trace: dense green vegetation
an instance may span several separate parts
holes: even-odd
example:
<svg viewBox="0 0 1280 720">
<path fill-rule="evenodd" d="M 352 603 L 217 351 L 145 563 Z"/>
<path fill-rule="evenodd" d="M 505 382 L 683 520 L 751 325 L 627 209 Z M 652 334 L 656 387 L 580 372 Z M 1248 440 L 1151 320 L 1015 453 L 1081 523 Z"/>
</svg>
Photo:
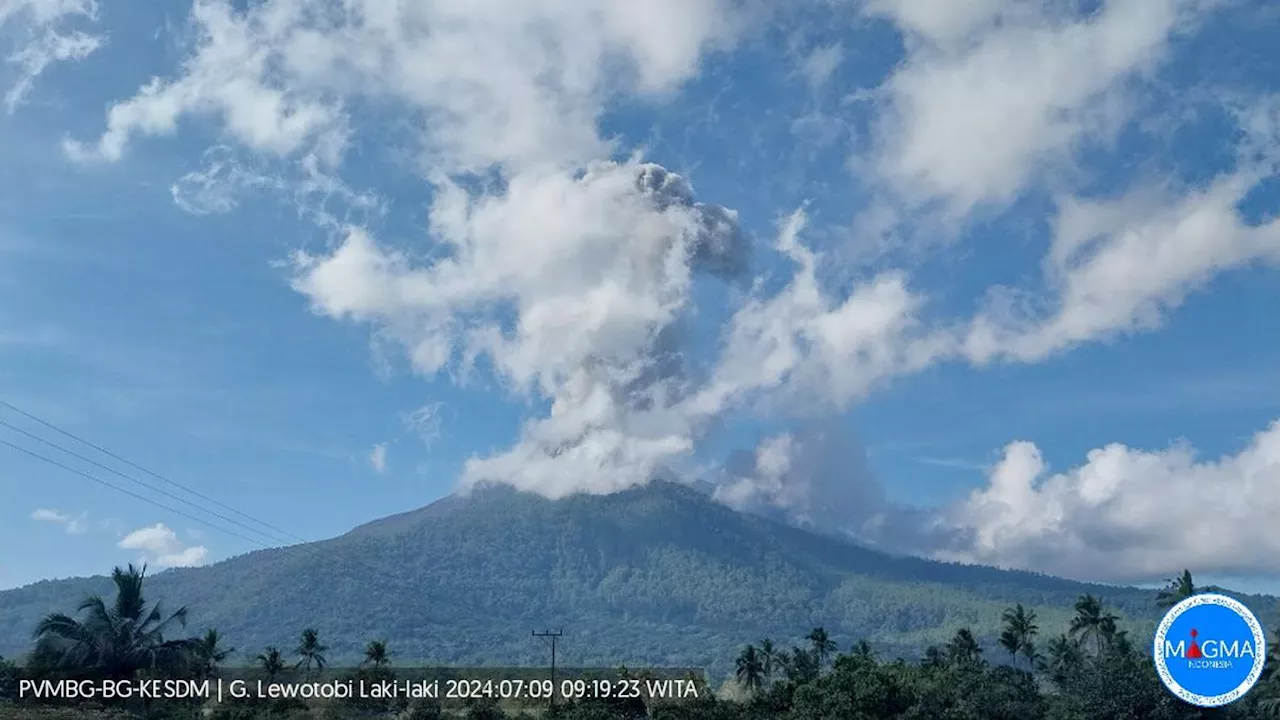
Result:
<svg viewBox="0 0 1280 720">
<path fill-rule="evenodd" d="M 727 677 L 737 648 L 763 637 L 785 637 L 797 627 L 825 627 L 840 648 L 865 638 L 883 656 L 915 657 L 966 626 L 983 645 L 996 646 L 1004 609 L 1017 603 L 1037 613 L 1043 633 L 1065 632 L 1076 596 L 1092 593 L 1120 616 L 1120 625 L 1136 635 L 1149 634 L 1160 613 L 1152 591 L 1077 583 L 1041 575 L 896 557 L 733 511 L 682 485 L 658 483 L 614 495 L 574 497 L 555 502 L 501 488 L 448 498 L 420 510 L 380 520 L 328 541 L 252 553 L 207 567 L 164 571 L 149 579 L 149 593 L 169 607 L 191 606 L 201 627 L 216 627 L 239 648 L 227 661 L 245 665 L 265 646 L 292 649 L 298 628 L 313 627 L 322 633 L 333 665 L 357 663 L 369 638 L 393 639 L 398 657 L 457 665 L 532 665 L 546 662 L 544 646 L 528 638 L 531 628 L 564 627 L 563 662 L 583 666 L 693 666 Z M 13 657 L 26 651 L 31 627 L 44 615 L 67 608 L 68 598 L 111 593 L 111 579 L 100 577 L 39 583 L 0 594 L 0 653 Z M 1276 623 L 1273 600 L 1245 597 L 1270 627 Z"/>
<path fill-rule="evenodd" d="M 208 718 L 212 720 L 367 718 L 406 720 L 453 717 L 493 720 L 509 717 L 540 717 L 561 720 L 661 719 L 767 720 L 871 720 L 875 718 L 985 720 L 1224 719 L 1280 717 L 1280 645 L 1269 647 L 1269 671 L 1248 697 L 1226 708 L 1204 710 L 1184 704 L 1162 689 L 1150 660 L 1119 625 L 1118 616 L 1092 594 L 1077 598 L 1067 631 L 1043 643 L 1037 613 L 1019 604 L 1003 611 L 998 646 L 985 648 L 968 628 L 961 628 L 943 645 L 928 647 L 918 662 L 880 660 L 869 643 L 859 640 L 845 654 L 822 626 L 813 628 L 788 650 L 769 639 L 745 646 L 735 657 L 733 678 L 716 694 L 704 686 L 680 699 L 635 697 L 552 702 L 531 700 L 506 709 L 493 701 L 458 702 L 416 699 L 267 700 L 214 702 L 207 699 L 37 702 L 17 697 L 13 687 L 19 678 L 213 678 L 231 652 L 217 630 L 186 636 L 187 608 L 167 614 L 143 596 L 144 571 L 131 567 L 114 571 L 115 599 L 89 596 L 78 607 L 79 618 L 54 612 L 36 624 L 35 645 L 21 669 L 0 659 L 0 718 Z M 270 646 L 257 656 L 256 676 L 269 679 L 291 674 L 313 680 L 325 670 L 327 648 L 314 628 L 302 630 L 290 666 L 279 649 Z M 394 678 L 387 641 L 373 639 L 365 645 L 361 667 L 348 676 L 369 681 Z M 1200 591 L 1187 571 L 1157 597 L 1164 606 Z M 644 680 L 621 669 L 619 676 Z M 1006 663 L 992 662 L 1002 652 Z"/>
</svg>

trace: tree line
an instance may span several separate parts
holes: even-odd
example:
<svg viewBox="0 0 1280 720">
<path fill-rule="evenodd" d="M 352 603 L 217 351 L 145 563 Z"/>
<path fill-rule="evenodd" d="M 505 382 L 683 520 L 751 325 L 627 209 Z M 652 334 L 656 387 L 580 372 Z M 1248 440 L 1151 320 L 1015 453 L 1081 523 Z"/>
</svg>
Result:
<svg viewBox="0 0 1280 720">
<path fill-rule="evenodd" d="M 443 707 L 436 701 L 310 703 L 294 699 L 265 704 L 227 703 L 207 708 L 201 702 L 127 704 L 124 710 L 136 717 L 163 718 L 195 717 L 226 720 L 368 717 L 420 720 L 452 716 L 489 720 L 517 716 L 580 720 L 631 718 L 739 720 L 871 720 L 877 718 L 979 720 L 1105 720 L 1126 718 L 1160 720 L 1280 718 L 1280 649 L 1272 642 L 1263 679 L 1246 698 L 1230 706 L 1210 710 L 1195 708 L 1170 695 L 1159 682 L 1151 657 L 1121 626 L 1121 618 L 1091 594 L 1079 596 L 1066 632 L 1045 638 L 1035 612 L 1018 604 L 1002 612 L 1002 629 L 993 647 L 985 647 L 968 627 L 959 629 L 947 643 L 928 647 L 917 661 L 881 659 L 872 644 L 858 640 L 844 653 L 823 627 L 816 627 L 787 648 L 769 638 L 745 646 L 734 660 L 735 675 L 716 693 L 702 693 L 696 701 L 621 699 L 569 702 L 523 710 L 477 700 L 461 708 Z M 147 604 L 144 594 L 145 566 L 113 570 L 116 595 L 112 602 L 93 594 L 77 607 L 77 617 L 59 612 L 44 617 L 33 631 L 34 646 L 21 668 L 0 658 L 0 718 L 18 717 L 25 706 L 14 705 L 20 678 L 97 678 L 216 677 L 235 651 L 215 628 L 187 637 L 188 607 L 167 613 L 160 603 Z M 306 628 L 291 651 L 268 645 L 251 662 L 259 677 L 272 681 L 296 674 L 308 679 L 326 670 L 328 649 L 315 628 Z M 357 673 L 369 679 L 390 677 L 391 652 L 385 639 L 369 640 Z M 1197 586 L 1187 570 L 1158 594 L 1156 603 L 1167 608 L 1192 595 L 1219 588 Z M 88 717 L 88 706 L 80 704 L 74 717 Z M 5 705 L 19 714 L 5 715 Z"/>
</svg>

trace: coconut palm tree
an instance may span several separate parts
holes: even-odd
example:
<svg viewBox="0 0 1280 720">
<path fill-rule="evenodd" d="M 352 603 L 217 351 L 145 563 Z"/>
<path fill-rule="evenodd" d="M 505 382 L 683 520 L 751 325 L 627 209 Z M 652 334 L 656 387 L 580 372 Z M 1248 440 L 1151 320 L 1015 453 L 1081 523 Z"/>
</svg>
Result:
<svg viewBox="0 0 1280 720">
<path fill-rule="evenodd" d="M 774 651 L 774 666 L 775 672 L 781 673 L 784 677 L 790 677 L 793 672 L 794 664 L 794 660 L 790 653 L 784 649 L 778 649 Z"/>
<path fill-rule="evenodd" d="M 931 645 L 926 648 L 920 662 L 921 666 L 927 668 L 940 668 L 947 666 L 947 658 L 943 651 L 936 645 Z"/>
<path fill-rule="evenodd" d="M 1222 588 L 1213 585 L 1203 586 L 1196 586 L 1189 570 L 1185 570 L 1182 574 L 1167 581 L 1168 586 L 1157 594 L 1156 605 L 1163 608 L 1171 607 L 1179 602 L 1196 594 L 1207 592 L 1222 592 Z"/>
<path fill-rule="evenodd" d="M 142 669 L 157 672 L 173 672 L 188 666 L 191 652 L 198 641 L 190 637 L 166 640 L 165 635 L 185 627 L 188 613 L 186 606 L 166 615 L 160 603 L 148 607 L 143 592 L 146 567 L 138 568 L 130 564 L 127 569 L 113 568 L 112 580 L 116 587 L 116 597 L 111 604 L 98 595 L 88 596 L 76 609 L 81 615 L 80 621 L 64 613 L 53 613 L 41 620 L 34 633 L 36 644 L 34 655 L 43 664 L 84 674 L 92 673 L 112 678 L 129 678 Z"/>
<path fill-rule="evenodd" d="M 857 659 L 867 661 L 875 661 L 875 652 L 871 645 L 864 638 L 854 643 L 851 649 L 851 656 Z"/>
<path fill-rule="evenodd" d="M 215 674 L 219 665 L 234 652 L 235 648 L 227 648 L 221 647 L 222 637 L 217 630 L 212 628 L 206 631 L 205 635 L 196 641 L 192 649 L 192 662 L 195 670 L 199 673 L 206 676 Z"/>
<path fill-rule="evenodd" d="M 368 643 L 364 651 L 365 658 L 364 663 L 372 666 L 375 668 L 381 668 L 389 663 L 389 654 L 386 641 L 382 640 L 373 640 Z"/>
<path fill-rule="evenodd" d="M 750 692 L 754 694 L 762 686 L 764 677 L 763 664 L 760 654 L 754 646 L 747 645 L 737 659 L 735 676 L 738 682 Z"/>
<path fill-rule="evenodd" d="M 1007 609 L 1002 616 L 1004 628 L 999 639 L 1000 644 L 1010 655 L 1016 667 L 1017 657 L 1020 653 L 1027 658 L 1030 667 L 1034 667 L 1034 662 L 1036 655 L 1034 640 L 1039 628 L 1036 622 L 1036 613 L 1025 609 L 1020 603 L 1013 608 Z"/>
<path fill-rule="evenodd" d="M 1042 663 L 1042 669 L 1047 672 L 1054 681 L 1060 684 L 1078 670 L 1083 665 L 1084 657 L 1078 642 L 1071 639 L 1065 635 L 1061 635 L 1050 640 L 1047 647 L 1048 653 L 1047 657 Z"/>
<path fill-rule="evenodd" d="M 779 666 L 779 650 L 770 638 L 761 639 L 759 648 L 764 674 L 766 678 L 770 678 Z"/>
<path fill-rule="evenodd" d="M 826 630 L 821 627 L 815 627 L 810 632 L 805 639 L 809 640 L 812 653 L 818 664 L 819 668 L 825 665 L 827 657 L 837 649 L 837 645 L 829 636 Z"/>
<path fill-rule="evenodd" d="M 1106 611 L 1100 600 L 1091 594 L 1086 594 L 1079 597 L 1075 605 L 1076 616 L 1070 621 L 1068 635 L 1082 645 L 1091 638 L 1094 640 L 1096 654 L 1101 655 L 1108 640 L 1115 635 L 1118 617 Z"/>
<path fill-rule="evenodd" d="M 268 680 L 272 680 L 284 673 L 285 667 L 281 651 L 276 646 L 267 646 L 262 653 L 257 656 L 255 661 L 262 669 Z"/>
<path fill-rule="evenodd" d="M 983 650 L 968 628 L 960 628 L 947 645 L 947 655 L 951 663 L 958 665 L 976 665 L 980 663 Z"/>
<path fill-rule="evenodd" d="M 311 676 L 313 664 L 317 671 L 323 670 L 326 662 L 323 652 L 329 648 L 318 641 L 318 631 L 308 628 L 303 631 L 299 645 L 294 653 L 300 658 L 295 667 L 304 668 L 307 675 Z"/>
<path fill-rule="evenodd" d="M 786 656 L 788 660 L 786 667 L 787 679 L 793 682 L 806 682 L 816 677 L 820 672 L 817 655 L 812 651 L 793 646 Z"/>
</svg>

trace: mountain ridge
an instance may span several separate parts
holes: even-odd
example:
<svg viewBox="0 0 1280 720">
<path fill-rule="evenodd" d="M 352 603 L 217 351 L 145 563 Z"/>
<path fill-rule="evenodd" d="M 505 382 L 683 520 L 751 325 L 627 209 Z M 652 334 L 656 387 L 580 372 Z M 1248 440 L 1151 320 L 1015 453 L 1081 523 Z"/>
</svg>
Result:
<svg viewBox="0 0 1280 720">
<path fill-rule="evenodd" d="M 1093 592 L 1142 632 L 1156 623 L 1155 591 L 1085 583 L 1034 573 L 898 557 L 731 509 L 695 489 L 660 481 L 610 495 L 579 495 L 553 501 L 506 487 L 478 489 L 466 496 L 448 496 L 421 508 L 374 520 L 328 540 L 248 553 L 198 568 L 174 568 L 148 578 L 148 594 L 167 603 L 190 605 L 193 628 L 216 627 L 243 653 L 256 654 L 267 643 L 290 649 L 303 627 L 316 627 L 331 647 L 332 662 L 354 661 L 368 639 L 387 638 L 398 659 L 477 665 L 545 663 L 543 648 L 528 638 L 532 627 L 566 627 L 565 663 L 698 666 L 721 671 L 737 646 L 771 635 L 783 645 L 794 643 L 810 628 L 822 624 L 842 646 L 864 637 L 888 652 L 910 656 L 965 625 L 990 642 L 1003 608 L 1019 602 L 1040 612 L 1045 635 L 1063 631 L 1076 595 Z M 86 592 L 108 593 L 111 583 L 103 576 L 36 583 L 0 593 L 0 655 L 15 656 L 27 649 L 31 628 L 44 613 L 72 611 Z"/>
</svg>

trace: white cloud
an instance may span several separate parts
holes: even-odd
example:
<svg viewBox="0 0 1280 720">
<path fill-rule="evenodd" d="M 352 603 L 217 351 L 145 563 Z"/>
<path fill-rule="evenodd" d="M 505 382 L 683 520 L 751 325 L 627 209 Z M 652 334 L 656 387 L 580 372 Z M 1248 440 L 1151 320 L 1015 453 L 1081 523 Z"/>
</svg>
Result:
<svg viewBox="0 0 1280 720">
<path fill-rule="evenodd" d="M 844 50 L 842 44 L 838 42 L 814 48 L 804 59 L 799 66 L 799 72 L 811 89 L 818 89 L 827 84 L 839 66 L 843 58 Z"/>
<path fill-rule="evenodd" d="M 376 472 L 381 473 L 385 472 L 387 465 L 387 446 L 384 442 L 374 445 L 369 456 L 369 461 L 370 465 Z"/>
<path fill-rule="evenodd" d="M 117 546 L 123 549 L 142 551 L 144 562 L 163 568 L 193 566 L 202 564 L 208 556 L 208 549 L 201 545 L 186 546 L 174 531 L 162 523 L 142 528 L 133 531 L 120 540 Z"/>
<path fill-rule="evenodd" d="M 1172 36 L 1187 29 L 1207 3 L 1201 0 L 1106 1 L 1096 13 L 1074 18 L 1065 12 L 1075 6 L 1020 2 L 941 2 L 937 0 L 875 0 L 868 10 L 891 17 L 909 33 L 908 54 L 901 66 L 879 90 L 887 104 L 880 121 L 875 170 L 909 205 L 941 200 L 952 217 L 962 217 L 981 203 L 1006 204 L 1048 166 L 1070 164 L 1072 153 L 1085 137 L 1106 137 L 1129 115 L 1134 81 L 1159 63 Z"/>
<path fill-rule="evenodd" d="M 908 33 L 908 40 L 916 43 L 925 42 L 944 48 L 953 48 L 957 42 L 969 39 L 977 28 L 986 26 L 1004 11 L 1019 5 L 1026 7 L 1028 3 L 1014 3 L 1007 0 L 972 0 L 958 3 L 947 0 L 868 0 L 864 5 L 864 11 L 874 16 L 883 16 L 891 19 Z"/>
<path fill-rule="evenodd" d="M 97 21 L 99 9 L 96 0 L 5 0 L 0 6 L 0 29 L 17 38 L 17 47 L 7 58 L 7 62 L 17 68 L 17 76 L 4 98 L 7 111 L 11 114 L 23 102 L 38 78 L 51 64 L 72 60 L 81 60 L 97 50 L 104 43 L 105 37 L 65 28 L 70 21 Z"/>
<path fill-rule="evenodd" d="M 630 409 L 641 402 L 665 408 L 661 389 L 671 385 L 651 353 L 656 341 L 685 312 L 691 275 L 699 271 L 725 276 L 741 272 L 742 246 L 732 212 L 694 203 L 687 182 L 655 165 L 592 162 L 614 150 L 595 125 L 607 99 L 620 93 L 663 96 L 694 74 L 705 50 L 730 44 L 740 25 L 739 4 L 723 0 L 661 0 L 640 5 L 594 0 L 536 0 L 527 3 L 457 2 L 390 4 L 376 0 L 272 0 L 238 12 L 225 0 L 196 0 L 192 18 L 203 35 L 177 74 L 153 82 L 109 110 L 106 129 L 94 144 L 67 144 L 73 157 L 117 160 L 136 136 L 171 134 L 188 114 L 214 118 L 229 137 L 263 156 L 316 158 L 326 170 L 340 162 L 346 136 L 357 128 L 354 107 L 394 108 L 427 130 L 418 137 L 435 191 L 430 214 L 434 261 L 390 248 L 359 227 L 344 230 L 341 245 L 326 254 L 296 256 L 294 286 L 323 315 L 373 324 L 379 338 L 402 344 L 415 370 L 428 374 L 455 367 L 463 374 L 483 356 L 512 390 L 553 400 L 553 416 L 528 423 L 521 446 L 505 455 L 469 464 L 467 479 L 537 474 L 538 459 L 564 463 L 580 455 L 589 466 L 603 456 L 638 468 L 689 442 L 678 430 L 673 437 Z M 193 213 L 226 211 L 237 203 L 236 188 L 261 182 L 258 175 L 215 161 L 174 185 L 174 199 Z M 480 186 L 468 172 L 497 170 L 499 183 Z M 655 428 L 653 438 L 634 437 L 638 424 Z M 599 466 L 582 484 L 606 474 Z"/>
<path fill-rule="evenodd" d="M 771 391 L 790 402 L 828 410 L 842 410 L 878 384 L 894 376 L 919 370 L 947 354 L 953 342 L 945 335 L 926 330 L 916 316 L 924 300 L 908 288 L 903 273 L 888 271 L 853 286 L 844 299 L 826 293 L 816 275 L 820 257 L 798 241 L 806 221 L 803 211 L 790 216 L 779 235 L 778 248 L 798 266 L 790 284 L 773 296 L 752 298 L 732 316 L 727 328 L 720 361 L 709 382 L 691 402 L 702 412 L 712 416 L 742 398 L 761 391 Z"/>
<path fill-rule="evenodd" d="M 990 473 L 988 485 L 948 511 L 943 524 L 968 532 L 968 543 L 937 554 L 942 558 L 1028 569 L 1076 578 L 1128 582 L 1160 579 L 1188 567 L 1202 573 L 1245 574 L 1280 573 L 1280 525 L 1274 521 L 1280 509 L 1280 420 L 1256 434 L 1239 453 L 1202 461 L 1185 443 L 1154 452 L 1113 444 L 1088 452 L 1086 463 L 1059 473 L 1050 473 L 1037 446 L 1028 442 L 1011 443 Z"/>
<path fill-rule="evenodd" d="M 184 174 L 169 189 L 177 207 L 193 215 L 221 214 L 234 211 L 245 196 L 253 197 L 268 193 L 292 203 L 299 213 L 325 228 L 339 229 L 356 222 L 366 222 L 385 213 L 388 203 L 372 191 L 356 191 L 323 166 L 322 160 L 313 154 L 305 156 L 292 167 L 274 168 L 229 146 L 217 145 L 204 152 L 199 169 Z"/>
<path fill-rule="evenodd" d="M 216 0 L 194 0 L 191 17 L 201 33 L 198 50 L 183 66 L 183 74 L 175 80 L 153 79 L 131 99 L 112 106 L 108 112 L 106 130 L 96 143 L 87 146 L 69 139 L 65 146 L 72 158 L 119 160 L 133 135 L 173 135 L 182 116 L 195 113 L 217 117 L 230 135 L 254 150 L 276 155 L 288 155 L 305 148 L 333 163 L 342 152 L 345 141 L 345 115 L 342 105 L 314 89 L 291 86 L 271 72 L 273 53 L 304 10 L 298 2 L 269 3 L 243 17 L 236 14 L 229 3 Z"/>
<path fill-rule="evenodd" d="M 92 147 L 68 144 L 73 155 L 118 159 L 134 135 L 172 134 L 183 115 L 198 114 L 217 116 L 229 134 L 254 149 L 284 156 L 307 147 L 333 162 L 342 154 L 349 123 L 343 98 L 357 97 L 404 106 L 430 123 L 432 134 L 425 140 L 436 171 L 481 170 L 492 165 L 580 164 L 607 155 L 608 143 L 599 138 L 594 123 L 606 95 L 626 89 L 647 93 L 665 93 L 693 72 L 705 47 L 730 41 L 735 26 L 725 0 L 663 0 L 637 5 L 596 0 L 536 0 L 516 4 L 493 2 L 386 3 L 379 0 L 272 0 L 237 13 L 226 0 L 196 0 L 191 14 L 204 36 L 177 78 L 155 81 L 109 111 L 106 131 Z"/>
<path fill-rule="evenodd" d="M 74 157 L 115 161 L 142 137 L 172 134 L 189 118 L 212 119 L 228 142 L 171 187 L 175 203 L 192 214 L 228 212 L 251 190 L 282 192 L 337 236 L 334 247 L 292 257 L 291 283 L 318 315 L 369 325 L 383 346 L 401 349 L 416 373 L 492 371 L 508 391 L 551 407 L 523 424 L 514 446 L 465 463 L 462 487 L 495 480 L 556 497 L 578 491 L 609 492 L 641 483 L 691 453 L 709 423 L 742 408 L 818 414 L 843 411 L 881 384 L 947 359 L 1037 361 L 1078 344 L 1150 326 L 1216 273 L 1275 256 L 1276 224 L 1248 228 L 1233 208 L 1259 175 L 1244 171 L 1184 196 L 1136 191 L 1116 201 L 1065 197 L 1044 268 L 1045 292 L 996 289 L 975 320 L 940 329 L 926 321 L 926 298 L 901 271 L 886 270 L 834 288 L 819 280 L 826 257 L 801 243 L 804 213 L 789 218 L 775 247 L 795 269 L 779 292 L 762 283 L 736 295 L 714 358 L 692 358 L 685 339 L 700 278 L 742 279 L 749 250 L 732 211 L 695 202 L 689 182 L 639 158 L 603 163 L 620 149 L 597 126 L 614 95 L 663 96 L 694 76 L 706 51 L 731 44 L 740 27 L 739 4 L 724 0 L 657 0 L 643 4 L 594 0 L 386 2 L 382 0 L 266 0 L 239 11 L 229 0 L 195 0 L 191 17 L 201 34 L 180 68 L 111 107 L 97 139 L 66 145 Z M 866 11 L 892 20 L 907 33 L 907 56 L 871 99 L 883 102 L 865 167 L 872 192 L 892 198 L 889 214 L 936 203 L 960 218 L 982 205 L 1003 205 L 1053 170 L 1069 166 L 1083 141 L 1105 137 L 1130 115 L 1137 89 L 1176 35 L 1194 24 L 1206 3 L 1192 0 L 1108 1 L 1085 18 L 1072 15 L 1079 3 L 917 0 L 867 0 Z M 414 133 L 411 149 L 432 188 L 426 243 L 394 245 L 342 211 L 380 206 L 376 197 L 353 191 L 338 179 L 348 144 L 364 118 L 389 114 Z M 829 472 L 822 443 L 797 433 L 770 438 L 757 448 L 748 471 L 729 479 L 720 496 L 739 507 L 770 506 L 798 519 L 834 507 L 814 489 Z M 800 70 L 814 89 L 830 81 L 844 54 L 837 43 L 808 54 Z M 997 472 L 996 488 L 1031 503 L 1008 477 L 1037 473 L 1030 450 L 1019 445 Z M 438 435 L 439 407 L 427 406 L 405 420 L 424 439 Z M 959 526 L 988 539 L 1008 530 L 964 516 Z M 1247 117 L 1254 138 L 1278 126 L 1265 112 Z M 380 472 L 386 468 L 386 445 L 377 445 L 368 460 Z M 398 147 L 401 137 L 370 137 Z"/>
<path fill-rule="evenodd" d="M 246 167 L 229 147 L 219 146 L 206 151 L 201 168 L 187 173 L 174 182 L 170 189 L 174 203 L 184 211 L 194 215 L 220 214 L 230 212 L 238 206 L 241 193 L 257 189 L 269 188 L 275 183 L 260 171 Z"/>
<path fill-rule="evenodd" d="M 339 247 L 324 257 L 297 256 L 294 287 L 309 298 L 316 311 L 335 318 L 371 322 L 402 344 L 417 371 L 431 374 L 458 364 L 464 369 L 483 356 L 514 391 L 553 399 L 550 417 L 526 424 L 521 445 L 498 457 L 474 460 L 464 473 L 468 482 L 499 478 L 533 487 L 625 487 L 643 479 L 665 457 L 689 449 L 687 421 L 668 426 L 675 418 L 668 393 L 678 381 L 659 370 L 664 358 L 654 352 L 662 334 L 687 311 L 691 279 L 698 273 L 733 277 L 742 270 L 744 244 L 731 213 L 695 202 L 688 182 L 658 166 L 633 162 L 592 164 L 582 176 L 556 171 L 512 175 L 503 194 L 476 198 L 450 182 L 443 185 L 432 209 L 432 232 L 448 251 L 430 263 L 418 264 L 403 253 L 379 246 L 366 232 L 353 228 Z"/>
<path fill-rule="evenodd" d="M 443 402 L 432 402 L 424 405 L 411 412 L 403 414 L 403 421 L 408 431 L 415 435 L 420 441 L 429 446 L 438 440 L 443 436 L 442 416 Z"/>
<path fill-rule="evenodd" d="M 62 526 L 67 534 L 83 534 L 87 528 L 87 513 L 82 513 L 78 515 L 73 515 L 54 509 L 46 509 L 42 508 L 34 510 L 30 517 L 36 521 L 53 523 Z"/>
<path fill-rule="evenodd" d="M 1032 362 L 1084 342 L 1158 326 L 1168 312 L 1218 274 L 1256 262 L 1280 263 L 1280 219 L 1253 226 L 1242 220 L 1236 207 L 1260 177 L 1250 170 L 1223 177 L 1206 188 L 1180 198 L 1142 188 L 1116 201 L 1063 200 L 1044 270 L 1053 298 L 1046 300 L 1018 291 L 998 287 L 985 308 L 975 319 L 965 338 L 965 354 L 979 364 L 998 358 Z M 1039 311 L 1048 304 L 1048 314 Z"/>
</svg>

